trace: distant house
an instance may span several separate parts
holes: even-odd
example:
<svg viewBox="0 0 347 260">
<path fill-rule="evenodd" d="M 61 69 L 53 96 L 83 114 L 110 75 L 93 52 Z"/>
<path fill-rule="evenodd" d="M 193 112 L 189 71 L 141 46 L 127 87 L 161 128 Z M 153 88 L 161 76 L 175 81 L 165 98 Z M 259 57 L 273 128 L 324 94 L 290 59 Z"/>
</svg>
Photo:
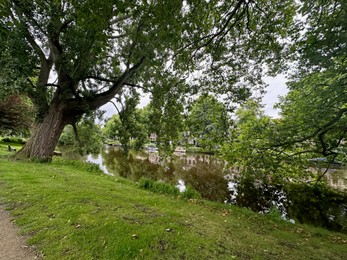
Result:
<svg viewBox="0 0 347 260">
<path fill-rule="evenodd" d="M 187 131 L 186 132 L 182 132 L 181 137 L 181 143 L 186 144 L 184 145 L 197 146 L 198 144 L 198 139 L 192 136 L 191 132 Z"/>
<path fill-rule="evenodd" d="M 151 133 L 149 138 L 151 142 L 156 142 L 157 140 L 157 134 L 155 133 Z"/>
</svg>

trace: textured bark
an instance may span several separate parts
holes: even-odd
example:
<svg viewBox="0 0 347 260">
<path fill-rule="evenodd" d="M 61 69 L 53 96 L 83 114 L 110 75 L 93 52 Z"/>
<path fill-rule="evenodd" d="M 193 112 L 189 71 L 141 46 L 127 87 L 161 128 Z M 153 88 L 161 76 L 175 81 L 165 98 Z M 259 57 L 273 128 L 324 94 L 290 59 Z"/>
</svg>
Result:
<svg viewBox="0 0 347 260">
<path fill-rule="evenodd" d="M 33 129 L 31 137 L 25 145 L 16 155 L 17 158 L 25 158 L 36 159 L 42 161 L 51 161 L 54 150 L 58 142 L 60 136 L 66 124 L 68 123 L 67 116 L 64 110 L 64 106 L 60 104 L 52 104 L 49 110 L 41 122 L 36 123 Z"/>
</svg>

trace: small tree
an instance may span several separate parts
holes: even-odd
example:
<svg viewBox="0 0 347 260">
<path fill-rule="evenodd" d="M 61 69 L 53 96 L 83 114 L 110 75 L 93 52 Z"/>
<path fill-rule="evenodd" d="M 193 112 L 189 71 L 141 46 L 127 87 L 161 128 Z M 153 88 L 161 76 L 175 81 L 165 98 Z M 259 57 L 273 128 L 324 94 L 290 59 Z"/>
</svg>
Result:
<svg viewBox="0 0 347 260">
<path fill-rule="evenodd" d="M 231 169 L 235 170 L 239 177 L 250 177 L 260 179 L 267 181 L 280 182 L 287 180 L 290 178 L 301 179 L 305 174 L 309 174 L 306 170 L 306 157 L 301 154 L 299 149 L 293 147 L 284 152 L 274 146 L 278 143 L 278 138 L 283 135 L 287 135 L 288 133 L 281 132 L 282 119 L 273 119 L 265 115 L 261 105 L 257 101 L 250 100 L 236 111 L 237 119 L 235 123 L 235 127 L 232 129 L 230 141 L 225 143 L 222 150 L 223 157 L 229 164 Z"/>
<path fill-rule="evenodd" d="M 97 153 L 100 151 L 100 147 L 102 143 L 102 134 L 100 125 L 95 124 L 95 120 L 98 116 L 96 112 L 95 112 L 84 116 L 77 124 L 73 125 L 67 125 L 64 129 L 62 134 L 59 140 L 59 144 L 67 146 L 73 146 L 76 151 L 83 155 L 91 153 Z"/>
<path fill-rule="evenodd" d="M 118 139 L 124 149 L 127 153 L 131 147 L 135 149 L 140 149 L 147 140 L 149 134 L 147 124 L 148 120 L 147 115 L 144 111 L 144 109 L 136 109 L 139 99 L 135 97 L 132 98 L 126 98 L 122 107 L 118 112 L 118 114 L 113 116 L 107 121 L 105 126 L 103 130 L 105 136 L 111 139 Z"/>
<path fill-rule="evenodd" d="M 186 122 L 187 129 L 193 138 L 197 139 L 200 146 L 210 151 L 215 151 L 217 147 L 219 147 L 227 140 L 229 129 L 230 123 L 230 119 L 227 113 L 227 110 L 224 104 L 220 102 L 214 97 L 206 94 L 201 96 L 194 102 L 192 106 L 189 110 L 188 115 Z"/>
</svg>

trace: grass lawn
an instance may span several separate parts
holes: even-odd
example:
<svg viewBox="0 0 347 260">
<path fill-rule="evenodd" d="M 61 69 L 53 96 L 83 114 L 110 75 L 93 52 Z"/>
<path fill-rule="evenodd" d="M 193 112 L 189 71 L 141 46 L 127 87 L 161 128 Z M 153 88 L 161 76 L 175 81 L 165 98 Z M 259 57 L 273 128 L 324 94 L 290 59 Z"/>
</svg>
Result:
<svg viewBox="0 0 347 260">
<path fill-rule="evenodd" d="M 0 204 L 10 211 L 23 233 L 30 236 L 28 243 L 32 244 L 44 255 L 45 259 L 325 259 L 347 259 L 347 235 L 328 231 L 320 228 L 289 223 L 233 206 L 198 200 L 188 200 L 157 194 L 140 188 L 134 183 L 125 179 L 105 175 L 81 163 L 72 163 L 56 159 L 50 164 L 33 163 L 7 160 L 4 156 L 10 152 L 2 151 L 8 147 L 0 143 Z"/>
</svg>

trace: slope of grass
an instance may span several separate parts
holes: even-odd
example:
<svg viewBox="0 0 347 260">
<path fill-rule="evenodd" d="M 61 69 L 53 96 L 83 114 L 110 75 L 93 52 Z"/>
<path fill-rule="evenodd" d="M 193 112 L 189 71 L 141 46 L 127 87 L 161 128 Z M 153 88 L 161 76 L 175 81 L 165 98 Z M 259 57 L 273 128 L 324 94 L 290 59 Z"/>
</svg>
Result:
<svg viewBox="0 0 347 260">
<path fill-rule="evenodd" d="M 46 259 L 347 259 L 347 235 L 333 232 L 318 228 L 292 224 L 257 214 L 245 209 L 199 200 L 186 200 L 158 194 L 139 188 L 136 184 L 121 178 L 103 175 L 92 167 L 77 163 L 71 163 L 55 159 L 52 164 L 42 164 L 13 161 L 2 158 L 0 162 L 0 203 L 11 212 L 23 233 L 30 236 L 28 242 L 38 248 Z"/>
</svg>

